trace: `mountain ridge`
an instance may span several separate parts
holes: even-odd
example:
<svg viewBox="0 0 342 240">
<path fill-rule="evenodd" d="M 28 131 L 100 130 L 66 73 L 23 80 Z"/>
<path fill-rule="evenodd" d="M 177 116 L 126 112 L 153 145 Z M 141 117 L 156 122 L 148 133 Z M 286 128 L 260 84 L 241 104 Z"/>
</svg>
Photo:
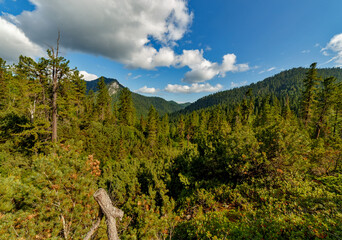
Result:
<svg viewBox="0 0 342 240">
<path fill-rule="evenodd" d="M 223 91 L 222 91 L 205 96 L 197 100 L 193 103 L 178 112 L 179 113 L 187 113 L 221 104 L 226 104 L 230 106 L 233 106 L 240 103 L 243 99 L 248 89 L 251 87 L 254 97 L 262 97 L 266 95 L 274 95 L 284 104 L 287 95 L 289 97 L 290 105 L 297 107 L 303 85 L 303 81 L 309 68 L 298 67 L 283 71 L 265 79 L 248 85 Z M 324 78 L 332 76 L 336 77 L 338 82 L 342 81 L 342 68 L 320 68 L 322 69 L 317 69 L 318 75 Z"/>
<path fill-rule="evenodd" d="M 136 114 L 139 118 L 140 115 L 147 116 L 150 107 L 152 104 L 160 115 L 170 114 L 178 111 L 188 106 L 191 103 L 184 103 L 180 104 L 172 100 L 168 101 L 160 97 L 151 96 L 151 97 L 144 96 L 135 92 L 131 91 L 133 104 L 136 110 Z M 117 79 L 103 77 L 106 85 L 108 86 L 108 91 L 112 98 L 113 102 L 117 102 L 119 98 L 119 94 L 122 89 L 125 88 Z M 91 81 L 86 81 L 87 93 L 92 90 L 92 91 L 96 92 L 98 83 L 102 77 L 101 77 Z"/>
</svg>

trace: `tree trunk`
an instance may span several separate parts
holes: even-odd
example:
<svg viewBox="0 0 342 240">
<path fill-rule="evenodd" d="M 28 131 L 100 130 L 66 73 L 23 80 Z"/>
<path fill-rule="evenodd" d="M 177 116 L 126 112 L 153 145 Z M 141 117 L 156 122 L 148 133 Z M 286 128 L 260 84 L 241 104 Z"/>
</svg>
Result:
<svg viewBox="0 0 342 240">
<path fill-rule="evenodd" d="M 58 32 L 58 36 L 57 41 L 56 52 L 52 47 L 53 57 L 53 66 L 52 72 L 53 82 L 52 95 L 53 93 L 52 106 L 52 142 L 56 142 L 57 140 L 57 100 L 58 80 L 58 71 L 59 73 L 58 65 L 59 45 L 60 36 L 60 32 Z"/>
<path fill-rule="evenodd" d="M 57 77 L 54 77 L 53 82 L 53 94 L 52 111 L 52 141 L 55 142 L 57 141 Z"/>
<path fill-rule="evenodd" d="M 110 198 L 107 193 L 104 189 L 101 188 L 95 192 L 93 196 L 99 205 L 100 206 L 100 210 L 99 211 L 103 213 L 106 217 L 107 231 L 108 240 L 119 240 L 119 237 L 117 231 L 116 222 L 115 218 L 120 218 L 120 221 L 125 213 L 121 210 L 113 206 Z M 91 229 L 88 233 L 84 240 L 86 240 L 90 239 L 93 234 L 94 234 L 98 227 L 102 218 L 102 216 L 100 212 L 99 215 L 98 219 Z"/>
</svg>

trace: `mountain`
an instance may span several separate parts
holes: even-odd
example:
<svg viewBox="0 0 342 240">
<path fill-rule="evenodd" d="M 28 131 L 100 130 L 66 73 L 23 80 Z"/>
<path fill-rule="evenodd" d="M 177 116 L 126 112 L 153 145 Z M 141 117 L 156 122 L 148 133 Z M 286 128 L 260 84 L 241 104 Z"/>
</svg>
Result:
<svg viewBox="0 0 342 240">
<path fill-rule="evenodd" d="M 132 98 L 134 106 L 136 110 L 136 114 L 139 118 L 140 115 L 147 116 L 149 110 L 151 105 L 153 105 L 157 111 L 161 116 L 165 114 L 174 112 L 179 111 L 191 104 L 189 103 L 178 104 L 174 101 L 166 101 L 165 99 L 158 97 L 148 97 L 132 92 Z M 112 97 L 113 101 L 118 101 L 120 91 L 125 87 L 120 84 L 118 80 L 110 78 L 105 78 L 104 76 L 105 82 L 108 87 L 109 92 Z M 97 85 L 100 80 L 100 78 L 92 81 L 86 81 L 87 93 L 91 90 L 95 92 L 98 90 Z"/>
<path fill-rule="evenodd" d="M 105 81 L 105 83 L 108 87 L 109 92 L 111 96 L 117 94 L 124 86 L 119 83 L 117 79 L 115 79 L 103 77 Z M 97 87 L 99 80 L 100 82 L 101 76 L 100 78 L 90 81 L 86 81 L 87 94 L 90 90 L 93 90 L 95 92 L 98 90 Z"/>
<path fill-rule="evenodd" d="M 289 98 L 290 104 L 294 110 L 298 109 L 298 105 L 299 103 L 303 85 L 303 81 L 309 68 L 294 68 L 289 70 L 283 71 L 273 76 L 252 84 L 245 86 L 212 94 L 199 99 L 182 110 L 178 113 L 183 113 L 190 112 L 204 108 L 206 108 L 220 104 L 224 104 L 229 106 L 233 106 L 241 102 L 245 96 L 247 90 L 251 88 L 255 97 L 260 97 L 268 95 L 275 96 L 279 99 L 281 103 L 284 103 L 287 95 Z M 342 79 L 342 68 L 323 68 L 318 70 L 318 75 L 324 78 L 332 76 L 336 77 L 341 83 Z"/>
</svg>

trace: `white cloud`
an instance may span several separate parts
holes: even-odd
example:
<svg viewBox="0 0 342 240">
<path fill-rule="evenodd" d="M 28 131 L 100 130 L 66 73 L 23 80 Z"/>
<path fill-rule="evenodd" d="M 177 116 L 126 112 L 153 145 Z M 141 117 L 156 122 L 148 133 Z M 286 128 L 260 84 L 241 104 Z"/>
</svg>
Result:
<svg viewBox="0 0 342 240">
<path fill-rule="evenodd" d="M 309 50 L 302 50 L 301 53 L 306 54 L 312 52 Z"/>
<path fill-rule="evenodd" d="M 60 30 L 61 34 L 61 39 L 60 43 L 64 48 L 92 54 L 101 55 L 120 62 L 126 64 L 130 67 L 134 67 L 152 69 L 156 66 L 170 62 L 165 56 L 171 57 L 167 47 L 159 51 L 149 44 L 151 37 L 163 45 L 168 45 L 172 46 L 174 42 L 182 38 L 192 22 L 193 15 L 188 9 L 186 1 L 182 0 L 168 0 L 167 4 L 163 4 L 158 0 L 103 0 L 94 2 L 93 0 L 69 0 L 67 4 L 59 0 L 31 0 L 36 8 L 33 12 L 25 11 L 17 16 L 6 15 L 8 19 L 12 19 L 13 23 L 16 23 L 32 41 L 42 46 L 55 45 L 56 41 L 57 31 Z"/>
<path fill-rule="evenodd" d="M 236 54 L 227 54 L 223 56 L 222 64 L 214 63 L 207 60 L 203 57 L 203 51 L 195 50 L 183 50 L 183 54 L 178 56 L 176 62 L 176 66 L 182 67 L 187 65 L 192 71 L 187 72 L 182 80 L 185 82 L 192 83 L 204 82 L 211 79 L 216 76 L 225 77 L 226 72 L 236 72 L 245 71 L 249 69 L 248 64 L 236 64 Z"/>
<path fill-rule="evenodd" d="M 149 88 L 146 86 L 145 86 L 137 90 L 136 91 L 136 92 L 148 94 L 153 94 L 157 92 L 157 89 L 153 88 Z"/>
<path fill-rule="evenodd" d="M 205 49 L 207 51 L 211 51 L 213 49 L 211 47 L 207 45 Z"/>
<path fill-rule="evenodd" d="M 98 77 L 97 75 L 89 73 L 85 71 L 81 71 L 79 72 L 81 76 L 82 74 L 83 76 L 82 80 L 83 78 L 85 81 L 89 81 L 97 79 Z"/>
<path fill-rule="evenodd" d="M 21 30 L 13 24 L 4 19 L 5 18 L 0 17 L 0 56 L 7 61 L 12 62 L 16 62 L 21 54 L 22 55 L 32 57 L 32 58 L 44 55 L 44 51 L 37 45 L 31 42 Z"/>
<path fill-rule="evenodd" d="M 268 72 L 272 71 L 276 69 L 276 67 L 272 67 L 266 70 Z"/>
<path fill-rule="evenodd" d="M 23 36 L 27 36 L 27 41 L 31 41 L 45 48 L 55 45 L 58 29 L 61 34 L 60 44 L 63 49 L 103 56 L 122 63 L 129 68 L 140 68 L 152 70 L 158 67 L 189 67 L 190 71 L 185 74 L 183 81 L 191 83 L 204 82 L 216 76 L 224 77 L 227 72 L 245 71 L 249 69 L 248 64 L 236 64 L 236 57 L 233 53 L 225 55 L 221 64 L 207 60 L 203 56 L 203 50 L 183 50 L 183 54 L 177 55 L 172 48 L 184 35 L 188 31 L 193 19 L 193 13 L 188 9 L 187 0 L 169 0 L 165 3 L 161 4 L 160 0 L 103 0 L 94 2 L 93 0 L 69 0 L 67 4 L 59 0 L 30 0 L 36 6 L 33 12 L 25 11 L 17 16 L 5 14 L 7 20 L 21 29 Z M 160 47 L 155 47 L 153 42 L 157 42 Z M 22 48 L 18 47 L 18 51 L 22 53 Z M 206 50 L 211 50 L 207 45 Z"/>
<path fill-rule="evenodd" d="M 240 83 L 231 82 L 231 88 L 234 88 L 243 86 L 247 84 L 247 81 L 244 81 Z"/>
<path fill-rule="evenodd" d="M 156 78 L 160 76 L 160 74 L 156 73 L 158 74 L 147 74 L 148 77 L 152 78 Z"/>
<path fill-rule="evenodd" d="M 342 33 L 334 36 L 333 37 L 326 46 L 326 47 L 321 49 L 321 51 L 324 56 L 329 56 L 330 54 L 328 53 L 332 53 L 334 56 L 326 63 L 333 61 L 335 62 L 337 66 L 341 66 L 342 62 Z"/>
<path fill-rule="evenodd" d="M 217 86 L 213 86 L 208 83 L 202 84 L 194 83 L 189 86 L 187 85 L 182 85 L 174 84 L 176 85 L 169 84 L 166 86 L 165 91 L 173 93 L 191 93 L 210 92 L 215 92 L 220 90 L 224 87 L 220 84 L 215 85 Z"/>
<path fill-rule="evenodd" d="M 329 53 L 326 51 L 322 51 L 322 54 L 325 56 L 329 56 Z"/>
<path fill-rule="evenodd" d="M 276 67 L 271 67 L 271 68 L 264 70 L 260 71 L 259 74 L 262 74 L 263 73 L 272 71 L 276 69 Z"/>
<path fill-rule="evenodd" d="M 138 75 L 131 78 L 134 79 L 134 80 L 142 77 L 142 75 Z"/>
</svg>

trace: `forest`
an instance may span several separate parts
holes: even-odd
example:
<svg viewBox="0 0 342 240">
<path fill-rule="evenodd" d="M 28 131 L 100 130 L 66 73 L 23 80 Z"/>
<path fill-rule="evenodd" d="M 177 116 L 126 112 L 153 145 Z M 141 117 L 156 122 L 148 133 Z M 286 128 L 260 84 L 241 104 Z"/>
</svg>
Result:
<svg viewBox="0 0 342 240">
<path fill-rule="evenodd" d="M 86 84 L 77 70 L 69 67 L 69 61 L 50 49 L 46 58 L 36 60 L 22 55 L 16 64 L 9 65 L 0 58 L 0 239 L 83 239 L 97 217 L 99 207 L 92 196 L 98 188 L 104 188 L 109 194 L 115 206 L 124 211 L 124 217 L 118 223 L 119 239 L 342 239 L 342 86 L 340 77 L 322 74 L 314 62 L 308 69 L 302 69 L 301 85 L 295 91 L 278 94 L 253 92 L 253 86 L 238 89 L 240 95 L 232 105 L 230 101 L 222 101 L 169 116 L 157 112 L 154 106 L 150 107 L 147 116 L 137 116 L 129 89 L 123 87 L 116 101 L 112 101 L 104 77 L 97 82 L 96 91 L 87 91 Z M 94 239 L 107 239 L 106 224 L 103 219 Z M 277 87 L 270 82 L 269 89 Z"/>
</svg>

